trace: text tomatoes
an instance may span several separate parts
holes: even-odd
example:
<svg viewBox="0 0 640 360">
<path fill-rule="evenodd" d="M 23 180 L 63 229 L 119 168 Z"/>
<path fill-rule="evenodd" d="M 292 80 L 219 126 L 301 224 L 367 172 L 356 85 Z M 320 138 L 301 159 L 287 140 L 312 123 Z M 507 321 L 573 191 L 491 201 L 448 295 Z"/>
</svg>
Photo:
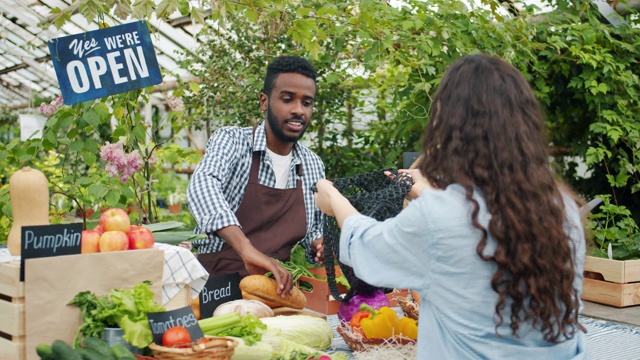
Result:
<svg viewBox="0 0 640 360">
<path fill-rule="evenodd" d="M 162 342 L 163 346 L 169 347 L 173 347 L 177 345 L 186 345 L 191 343 L 191 337 L 189 331 L 185 327 L 179 326 L 175 326 L 170 328 L 163 334 L 162 338 Z"/>
</svg>

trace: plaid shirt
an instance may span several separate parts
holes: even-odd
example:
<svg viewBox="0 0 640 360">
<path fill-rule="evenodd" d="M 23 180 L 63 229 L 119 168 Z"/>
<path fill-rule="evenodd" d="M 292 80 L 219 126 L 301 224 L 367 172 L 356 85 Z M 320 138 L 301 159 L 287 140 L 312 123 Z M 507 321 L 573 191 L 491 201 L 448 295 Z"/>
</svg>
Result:
<svg viewBox="0 0 640 360">
<path fill-rule="evenodd" d="M 245 127 L 229 126 L 218 129 L 208 141 L 206 152 L 194 172 L 187 189 L 187 197 L 189 208 L 197 222 L 195 232 L 199 234 L 206 233 L 208 238 L 193 241 L 193 245 L 201 254 L 220 251 L 224 242 L 214 231 L 228 226 L 240 224 L 235 214 L 243 198 L 249 177 L 253 151 L 262 151 L 258 180 L 260 184 L 275 188 L 276 180 L 271 160 L 266 153 L 267 148 L 265 126 L 262 122 L 255 130 L 255 145 L 252 140 L 253 127 Z M 307 222 L 307 234 L 300 242 L 307 250 L 307 259 L 313 263 L 313 254 L 309 251 L 312 240 L 322 237 L 323 217 L 316 205 L 311 188 L 318 180 L 325 177 L 324 165 L 320 157 L 298 142 L 293 148 L 293 158 L 291 163 L 287 188 L 296 188 L 296 165 L 302 163 L 303 171 L 302 179 Z"/>
</svg>

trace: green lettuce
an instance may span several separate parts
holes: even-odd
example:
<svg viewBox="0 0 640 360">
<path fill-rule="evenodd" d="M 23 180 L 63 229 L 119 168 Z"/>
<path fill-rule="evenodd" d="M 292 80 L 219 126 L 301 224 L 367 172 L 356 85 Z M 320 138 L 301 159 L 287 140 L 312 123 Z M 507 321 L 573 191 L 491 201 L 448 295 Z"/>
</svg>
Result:
<svg viewBox="0 0 640 360">
<path fill-rule="evenodd" d="M 99 296 L 89 291 L 79 292 L 68 305 L 75 305 L 80 308 L 83 324 L 77 329 L 73 347 L 78 347 L 82 337 L 93 337 L 100 338 L 104 328 L 111 327 L 121 327 L 124 332 L 124 340 L 136 347 L 144 348 L 153 342 L 153 336 L 148 321 L 147 312 L 162 312 L 167 310 L 154 301 L 155 293 L 149 289 L 150 282 L 146 281 L 136 284 L 132 289 L 112 289 L 108 295 Z"/>
</svg>

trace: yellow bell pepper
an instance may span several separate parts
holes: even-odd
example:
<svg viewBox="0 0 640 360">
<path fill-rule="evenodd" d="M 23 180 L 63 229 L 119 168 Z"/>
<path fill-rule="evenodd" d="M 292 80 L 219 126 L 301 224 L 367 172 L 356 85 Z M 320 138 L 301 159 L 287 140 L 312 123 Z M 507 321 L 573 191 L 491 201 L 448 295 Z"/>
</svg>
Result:
<svg viewBox="0 0 640 360">
<path fill-rule="evenodd" d="M 417 341 L 418 327 L 418 322 L 414 319 L 408 317 L 404 317 L 399 320 L 400 330 L 403 336 Z"/>
<path fill-rule="evenodd" d="M 375 310 L 370 306 L 366 304 L 362 304 L 360 309 L 363 311 L 369 311 L 370 315 L 368 317 L 361 320 L 360 326 L 366 338 L 371 339 L 376 338 L 381 339 L 390 338 L 400 333 L 400 329 L 397 315 L 394 310 L 388 307 L 384 306 L 377 310 Z"/>
</svg>

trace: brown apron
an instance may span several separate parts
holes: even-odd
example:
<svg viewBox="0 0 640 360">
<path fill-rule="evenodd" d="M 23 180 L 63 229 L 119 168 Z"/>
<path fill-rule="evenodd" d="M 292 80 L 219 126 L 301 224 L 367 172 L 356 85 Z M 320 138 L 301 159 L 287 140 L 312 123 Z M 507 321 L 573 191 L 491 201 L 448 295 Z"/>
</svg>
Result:
<svg viewBox="0 0 640 360">
<path fill-rule="evenodd" d="M 261 152 L 257 151 L 253 153 L 249 180 L 242 200 L 236 214 L 244 233 L 255 248 L 268 256 L 288 262 L 292 247 L 306 235 L 306 213 L 301 179 L 297 180 L 296 188 L 284 189 L 273 188 L 259 184 L 258 179 Z M 207 270 L 211 276 L 218 276 L 235 272 L 239 272 L 241 277 L 249 275 L 243 262 L 235 250 L 225 242 L 220 252 L 216 252 L 198 255 L 198 259 Z M 297 164 L 297 174 L 302 177 L 302 164 Z"/>
</svg>

